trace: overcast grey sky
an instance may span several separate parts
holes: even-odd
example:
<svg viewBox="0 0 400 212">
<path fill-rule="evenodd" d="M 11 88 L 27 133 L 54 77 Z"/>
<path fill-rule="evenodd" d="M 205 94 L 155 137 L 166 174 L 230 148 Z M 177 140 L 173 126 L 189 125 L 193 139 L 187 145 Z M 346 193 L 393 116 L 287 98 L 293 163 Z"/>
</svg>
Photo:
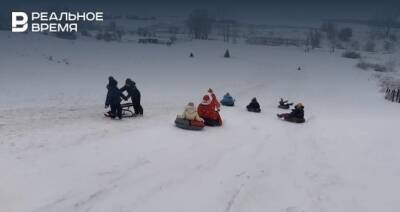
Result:
<svg viewBox="0 0 400 212">
<path fill-rule="evenodd" d="M 43 0 L 39 1 L 29 0 L 7 0 L 0 3 L 1 8 L 7 8 L 12 11 L 19 10 L 25 10 L 41 8 L 60 7 L 64 6 L 75 9 L 88 11 L 99 10 L 106 12 L 119 13 L 135 13 L 141 15 L 187 15 L 192 9 L 199 8 L 206 8 L 213 12 L 227 17 L 252 21 L 263 20 L 277 21 L 282 20 L 289 21 L 298 21 L 317 20 L 329 18 L 367 18 L 372 16 L 378 12 L 397 9 L 400 11 L 400 0 L 334 0 L 326 1 L 304 0 L 245 0 L 204 0 L 200 1 L 196 0 L 115 0 Z"/>
</svg>

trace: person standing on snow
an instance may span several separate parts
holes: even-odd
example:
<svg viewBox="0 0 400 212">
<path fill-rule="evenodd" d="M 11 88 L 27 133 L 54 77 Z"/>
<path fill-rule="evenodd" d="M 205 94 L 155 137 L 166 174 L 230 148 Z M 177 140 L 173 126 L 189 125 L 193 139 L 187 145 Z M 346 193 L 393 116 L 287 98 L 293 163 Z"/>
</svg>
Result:
<svg viewBox="0 0 400 212">
<path fill-rule="evenodd" d="M 109 78 L 109 82 L 107 86 L 108 91 L 105 104 L 105 108 L 106 108 L 110 107 L 111 109 L 108 113 L 109 116 L 114 119 L 114 118 L 118 116 L 119 119 L 122 119 L 122 110 L 121 105 L 120 103 L 122 99 L 120 98 L 125 98 L 125 97 L 120 91 L 117 86 L 117 82 L 111 75 Z"/>
<path fill-rule="evenodd" d="M 134 81 L 133 81 L 129 78 L 127 78 L 125 82 L 125 85 L 119 90 L 122 92 L 127 91 L 128 94 L 126 98 L 124 99 L 126 100 L 130 97 L 132 102 L 135 114 L 136 115 L 143 115 L 143 109 L 141 105 L 141 94 L 139 90 L 138 90 Z"/>
<path fill-rule="evenodd" d="M 203 101 L 199 104 L 198 109 L 198 113 L 200 117 L 204 119 L 206 125 L 213 126 L 221 126 L 222 124 L 222 120 L 219 113 L 220 108 L 220 104 L 217 99 L 215 94 L 213 93 L 212 89 L 207 90 L 210 93 L 203 97 Z"/>
</svg>

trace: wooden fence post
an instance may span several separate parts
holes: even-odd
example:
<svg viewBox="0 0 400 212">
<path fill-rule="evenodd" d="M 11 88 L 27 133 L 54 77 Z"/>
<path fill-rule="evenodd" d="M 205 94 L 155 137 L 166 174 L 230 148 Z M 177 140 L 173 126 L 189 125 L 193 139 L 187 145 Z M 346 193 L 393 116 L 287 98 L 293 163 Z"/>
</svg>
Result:
<svg viewBox="0 0 400 212">
<path fill-rule="evenodd" d="M 389 98 L 390 90 L 391 89 L 387 88 L 385 94 L 385 99 L 388 99 Z"/>
<path fill-rule="evenodd" d="M 394 102 L 395 100 L 395 90 L 392 90 L 392 96 L 391 101 Z"/>
<path fill-rule="evenodd" d="M 397 92 L 397 102 L 400 103 L 400 89 L 398 89 Z"/>
</svg>

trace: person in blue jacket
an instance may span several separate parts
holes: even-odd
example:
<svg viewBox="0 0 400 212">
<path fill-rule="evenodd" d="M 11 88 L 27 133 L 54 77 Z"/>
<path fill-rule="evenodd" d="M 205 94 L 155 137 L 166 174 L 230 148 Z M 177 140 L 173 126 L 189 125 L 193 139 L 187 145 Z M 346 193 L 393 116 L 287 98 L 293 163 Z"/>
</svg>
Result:
<svg viewBox="0 0 400 212">
<path fill-rule="evenodd" d="M 227 106 L 234 106 L 235 99 L 234 101 L 233 97 L 229 94 L 229 92 L 225 94 L 220 102 L 221 102 L 222 105 Z"/>
</svg>

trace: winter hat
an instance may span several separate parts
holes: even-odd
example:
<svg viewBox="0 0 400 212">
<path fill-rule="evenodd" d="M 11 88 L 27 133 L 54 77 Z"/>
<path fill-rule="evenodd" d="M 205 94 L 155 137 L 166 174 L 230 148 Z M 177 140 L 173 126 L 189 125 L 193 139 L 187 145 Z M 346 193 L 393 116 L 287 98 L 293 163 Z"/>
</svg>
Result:
<svg viewBox="0 0 400 212">
<path fill-rule="evenodd" d="M 213 93 L 213 91 L 210 87 L 208 90 L 209 93 Z"/>
<path fill-rule="evenodd" d="M 108 81 L 109 79 L 109 82 L 108 86 L 116 86 L 118 82 L 117 83 L 117 79 L 116 81 L 112 76 L 109 76 Z"/>
<path fill-rule="evenodd" d="M 193 102 L 189 102 L 187 106 L 194 107 L 194 103 Z"/>
<path fill-rule="evenodd" d="M 302 108 L 303 110 L 304 106 L 302 103 L 297 103 L 299 104 L 296 104 L 295 108 Z"/>
<path fill-rule="evenodd" d="M 135 85 L 135 82 L 129 78 L 127 78 L 125 82 L 127 85 Z"/>
<path fill-rule="evenodd" d="M 204 95 L 203 98 L 202 104 L 205 105 L 209 105 L 211 103 L 211 99 L 209 95 Z"/>
<path fill-rule="evenodd" d="M 257 100 L 255 96 L 251 101 L 253 102 L 257 102 Z"/>
</svg>

